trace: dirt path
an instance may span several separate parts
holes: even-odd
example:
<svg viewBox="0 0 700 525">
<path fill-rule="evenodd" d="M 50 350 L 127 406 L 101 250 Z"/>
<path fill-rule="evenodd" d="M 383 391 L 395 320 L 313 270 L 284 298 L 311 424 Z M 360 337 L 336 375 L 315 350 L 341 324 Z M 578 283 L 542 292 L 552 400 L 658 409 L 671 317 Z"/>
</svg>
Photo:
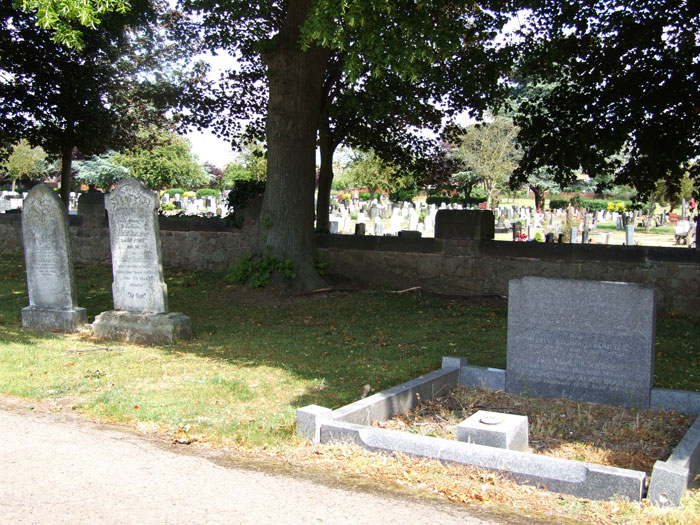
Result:
<svg viewBox="0 0 700 525">
<path fill-rule="evenodd" d="M 223 466 L 199 454 L 183 454 L 156 441 L 112 428 L 94 424 L 72 415 L 28 411 L 0 403 L 0 427 L 3 431 L 0 441 L 0 524 L 118 523 L 160 524 L 203 523 L 211 524 L 236 523 L 356 523 L 360 524 L 385 523 L 477 524 L 496 523 L 475 518 L 461 507 L 388 494 L 317 483 L 312 480 L 236 466 Z"/>
</svg>

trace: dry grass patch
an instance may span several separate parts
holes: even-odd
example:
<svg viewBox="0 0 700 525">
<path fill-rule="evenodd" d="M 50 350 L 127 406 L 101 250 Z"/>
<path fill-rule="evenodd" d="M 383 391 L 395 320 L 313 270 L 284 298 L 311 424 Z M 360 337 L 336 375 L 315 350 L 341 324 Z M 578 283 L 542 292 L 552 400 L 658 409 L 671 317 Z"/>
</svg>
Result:
<svg viewBox="0 0 700 525">
<path fill-rule="evenodd" d="M 514 482 L 507 476 L 474 467 L 441 463 L 435 460 L 416 458 L 397 453 L 392 454 L 374 453 L 353 445 L 341 443 L 322 445 L 310 444 L 285 453 L 284 459 L 295 466 L 340 474 L 346 479 L 377 481 L 383 486 L 427 492 L 476 509 L 485 520 L 492 514 L 497 521 L 509 522 L 509 515 L 516 523 L 573 523 L 685 525 L 698 522 L 700 514 L 700 500 L 696 490 L 689 493 L 681 507 L 664 509 L 651 506 L 646 499 L 640 503 L 621 500 L 597 501 L 544 491 Z"/>
<path fill-rule="evenodd" d="M 400 430 L 449 439 L 456 439 L 456 426 L 478 410 L 486 410 L 528 416 L 530 445 L 535 453 L 562 458 L 642 471 L 650 474 L 656 460 L 666 460 L 696 418 L 672 412 L 629 409 L 598 404 L 557 399 L 531 398 L 509 394 L 501 391 L 494 392 L 457 387 L 447 394 L 422 403 L 410 413 L 395 416 L 389 421 L 373 424 L 379 427 Z"/>
</svg>

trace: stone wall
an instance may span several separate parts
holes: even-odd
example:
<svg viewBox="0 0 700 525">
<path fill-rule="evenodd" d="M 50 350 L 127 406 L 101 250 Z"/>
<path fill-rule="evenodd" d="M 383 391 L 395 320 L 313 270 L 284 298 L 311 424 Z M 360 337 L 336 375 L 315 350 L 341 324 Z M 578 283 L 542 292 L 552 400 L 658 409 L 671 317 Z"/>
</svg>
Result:
<svg viewBox="0 0 700 525">
<path fill-rule="evenodd" d="M 330 277 L 337 276 L 393 288 L 420 286 L 432 291 L 450 293 L 507 295 L 508 281 L 528 276 L 634 282 L 657 288 L 659 313 L 679 312 L 700 318 L 700 251 L 686 248 L 668 248 L 566 244 L 520 243 L 486 240 L 482 241 L 334 235 L 318 235 L 319 248 L 332 263 L 328 270 Z M 163 260 L 167 267 L 215 271 L 223 270 L 237 258 L 250 251 L 254 237 L 254 228 L 227 228 L 222 221 L 191 218 L 187 219 L 160 219 Z M 75 262 L 110 264 L 109 237 L 105 219 L 71 215 L 71 241 Z M 20 214 L 0 214 L 0 253 L 22 253 Z"/>
<path fill-rule="evenodd" d="M 403 243 L 396 243 L 401 239 L 323 235 L 318 237 L 319 245 L 331 262 L 329 274 L 395 288 L 405 288 L 420 286 L 432 291 L 447 293 L 508 295 L 508 281 L 526 276 L 632 282 L 656 288 L 658 293 L 658 308 L 661 313 L 678 312 L 700 318 L 700 252 L 686 248 L 668 248 L 566 244 L 521 243 L 486 240 L 482 241 L 418 239 Z"/>
<path fill-rule="evenodd" d="M 252 243 L 252 232 L 250 228 L 241 230 L 227 227 L 222 219 L 202 219 L 197 217 L 178 219 L 160 218 L 161 248 L 165 267 L 213 271 L 225 270 L 237 258 L 250 251 Z M 72 253 L 74 262 L 85 263 L 111 264 L 109 233 L 106 219 L 87 216 L 70 216 L 70 232 Z M 0 215 L 0 253 L 11 253 L 22 254 L 21 221 L 19 214 Z"/>
</svg>

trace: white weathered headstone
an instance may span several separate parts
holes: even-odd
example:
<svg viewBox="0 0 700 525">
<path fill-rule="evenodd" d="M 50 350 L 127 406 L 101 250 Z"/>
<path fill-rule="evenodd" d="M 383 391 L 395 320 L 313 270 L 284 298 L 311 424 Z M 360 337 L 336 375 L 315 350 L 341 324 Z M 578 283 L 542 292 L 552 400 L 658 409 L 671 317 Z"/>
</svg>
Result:
<svg viewBox="0 0 700 525">
<path fill-rule="evenodd" d="M 29 298 L 29 306 L 22 309 L 22 323 L 24 327 L 48 330 L 78 331 L 87 321 L 86 309 L 77 307 L 75 284 L 70 253 L 68 213 L 62 202 L 53 190 L 44 184 L 39 184 L 30 191 L 25 201 L 22 216 L 22 228 Z"/>
<path fill-rule="evenodd" d="M 112 292 L 115 310 L 103 313 L 96 317 L 93 327 L 95 334 L 101 337 L 154 344 L 169 343 L 175 340 L 191 337 L 191 320 L 181 313 L 168 313 L 167 290 L 163 274 L 159 227 L 157 213 L 159 201 L 156 193 L 149 190 L 138 180 L 130 178 L 121 180 L 112 192 L 104 197 L 109 218 L 113 278 Z"/>
</svg>

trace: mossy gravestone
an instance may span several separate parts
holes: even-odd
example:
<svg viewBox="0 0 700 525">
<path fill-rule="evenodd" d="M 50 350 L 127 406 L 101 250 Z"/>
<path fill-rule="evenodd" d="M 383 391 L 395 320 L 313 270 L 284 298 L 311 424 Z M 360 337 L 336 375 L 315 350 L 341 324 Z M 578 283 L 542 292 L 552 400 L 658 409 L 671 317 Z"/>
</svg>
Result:
<svg viewBox="0 0 700 525">
<path fill-rule="evenodd" d="M 121 180 L 110 194 L 104 196 L 109 220 L 110 242 L 112 257 L 114 310 L 102 313 L 96 317 L 92 327 L 96 336 L 111 339 L 117 339 L 149 344 L 168 344 L 180 339 L 191 338 L 191 319 L 180 313 L 168 313 L 167 287 L 164 281 L 159 228 L 157 213 L 159 202 L 157 194 L 147 189 L 139 180 L 129 178 Z"/>
<path fill-rule="evenodd" d="M 509 283 L 508 332 L 506 392 L 552 398 L 564 397 L 569 399 L 620 405 L 638 408 L 649 408 L 653 377 L 656 306 L 655 290 L 632 283 L 526 277 Z"/>
<path fill-rule="evenodd" d="M 29 306 L 22 309 L 22 323 L 23 327 L 45 330 L 77 331 L 87 322 L 85 309 L 76 306 L 76 292 L 70 253 L 68 213 L 65 206 L 53 190 L 44 184 L 39 184 L 30 191 L 25 200 L 22 215 L 22 229 L 29 299 Z"/>
</svg>

